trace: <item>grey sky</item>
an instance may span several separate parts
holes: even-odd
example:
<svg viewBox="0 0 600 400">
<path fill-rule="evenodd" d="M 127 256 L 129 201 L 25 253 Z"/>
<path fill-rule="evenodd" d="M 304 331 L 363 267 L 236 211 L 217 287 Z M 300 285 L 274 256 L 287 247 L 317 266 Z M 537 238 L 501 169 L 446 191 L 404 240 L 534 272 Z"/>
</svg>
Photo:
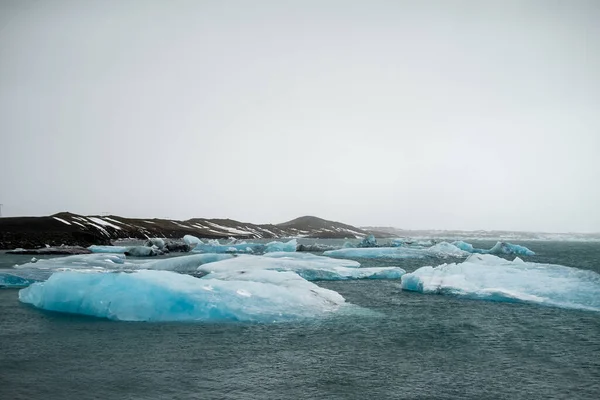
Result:
<svg viewBox="0 0 600 400">
<path fill-rule="evenodd" d="M 226 217 L 254 222 L 282 222 L 301 215 L 316 215 L 357 225 L 389 225 L 406 228 L 535 230 L 546 231 L 600 231 L 600 1 L 0 1 L 0 203 L 4 204 L 4 215 L 39 215 L 65 211 L 88 214 L 106 212 L 125 216 L 186 218 L 195 217 Z"/>
</svg>

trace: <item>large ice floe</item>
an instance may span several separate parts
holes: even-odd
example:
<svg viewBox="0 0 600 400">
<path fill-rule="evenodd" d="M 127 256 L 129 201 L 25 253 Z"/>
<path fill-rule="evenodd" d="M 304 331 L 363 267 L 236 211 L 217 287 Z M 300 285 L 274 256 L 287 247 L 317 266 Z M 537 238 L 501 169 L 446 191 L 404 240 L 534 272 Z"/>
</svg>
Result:
<svg viewBox="0 0 600 400">
<path fill-rule="evenodd" d="M 121 269 L 129 267 L 134 264 L 126 262 L 126 256 L 123 254 L 107 254 L 97 254 L 77 255 L 45 259 L 41 259 L 31 262 L 15 266 L 18 269 L 56 270 L 87 269 Z"/>
<path fill-rule="evenodd" d="M 470 253 L 464 251 L 452 244 L 446 242 L 442 242 L 427 248 L 419 247 L 384 247 L 362 248 L 344 248 L 335 250 L 325 251 L 323 254 L 327 256 L 356 258 L 395 258 L 399 259 L 422 258 L 430 256 L 439 257 L 467 257 Z"/>
<path fill-rule="evenodd" d="M 344 298 L 337 292 L 322 288 L 293 273 L 262 270 L 254 271 L 228 271 L 215 275 L 211 274 L 201 279 L 168 271 L 141 270 L 133 273 L 95 273 L 65 272 L 53 274 L 46 282 L 35 283 L 19 292 L 19 300 L 45 310 L 87 315 L 123 321 L 229 321 L 274 322 L 320 317 L 330 314 L 346 304 Z"/>
<path fill-rule="evenodd" d="M 257 271 L 262 270 L 285 271 L 291 271 L 310 281 L 329 280 L 374 279 L 398 279 L 406 272 L 402 269 L 397 267 L 362 268 L 357 261 L 330 258 L 304 253 L 287 253 L 294 255 L 290 257 L 280 253 L 270 253 L 263 256 L 256 256 L 242 255 L 226 260 L 203 265 L 198 267 L 198 271 L 209 274 L 218 273 L 229 273 L 233 271 Z"/>
<path fill-rule="evenodd" d="M 93 253 L 124 254 L 135 257 L 150 257 L 159 255 L 163 253 L 160 249 L 155 246 L 151 247 L 145 246 L 112 246 L 92 245 L 87 248 Z"/>
<path fill-rule="evenodd" d="M 422 267 L 411 273 L 403 275 L 401 279 L 401 289 L 425 293 L 450 294 L 475 299 L 516 302 L 529 302 L 558 307 L 600 311 L 600 274 L 591 271 L 558 265 L 525 262 L 517 257 L 513 262 L 492 255 L 474 254 L 462 263 L 443 264 L 437 267 Z"/>
<path fill-rule="evenodd" d="M 296 252 L 297 242 L 295 238 L 287 242 L 281 242 L 275 241 L 267 243 L 252 243 L 240 242 L 242 243 L 233 242 L 225 244 L 222 244 L 216 240 L 211 240 L 206 243 L 199 243 L 194 247 L 193 251 L 203 253 L 234 253 L 261 254 L 269 252 L 278 252 L 282 251 L 289 252 Z"/>
</svg>

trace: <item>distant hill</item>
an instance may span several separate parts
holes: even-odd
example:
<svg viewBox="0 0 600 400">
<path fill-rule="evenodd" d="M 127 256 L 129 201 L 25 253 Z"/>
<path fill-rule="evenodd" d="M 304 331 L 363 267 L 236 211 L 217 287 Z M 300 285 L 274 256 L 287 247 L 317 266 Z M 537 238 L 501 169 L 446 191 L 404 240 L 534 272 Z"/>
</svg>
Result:
<svg viewBox="0 0 600 400">
<path fill-rule="evenodd" d="M 181 238 L 187 234 L 203 238 L 223 238 L 232 237 L 249 239 L 266 238 L 304 237 L 315 238 L 354 238 L 366 235 L 367 231 L 350 225 L 309 216 L 302 217 L 278 225 L 266 224 L 255 224 L 226 219 L 215 219 L 195 218 L 184 221 L 165 219 L 136 219 L 117 216 L 84 216 L 65 212 L 50 216 L 38 217 L 22 217 L 0 218 L 0 249 L 27 248 L 37 248 L 45 245 L 58 246 L 62 244 L 86 246 L 93 244 L 110 244 L 112 240 L 123 238 L 136 238 L 143 239 L 151 237 Z"/>
<path fill-rule="evenodd" d="M 278 227 L 297 236 L 316 238 L 353 238 L 362 237 L 370 233 L 366 231 L 347 224 L 327 220 L 312 216 L 303 216 L 287 222 L 275 225 Z"/>
</svg>

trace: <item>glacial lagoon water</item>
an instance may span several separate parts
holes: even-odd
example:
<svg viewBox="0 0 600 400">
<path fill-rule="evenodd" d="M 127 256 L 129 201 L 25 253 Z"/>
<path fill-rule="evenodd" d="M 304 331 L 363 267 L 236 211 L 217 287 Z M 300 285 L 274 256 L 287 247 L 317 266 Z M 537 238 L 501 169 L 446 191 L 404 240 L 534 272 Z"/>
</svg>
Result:
<svg viewBox="0 0 600 400">
<path fill-rule="evenodd" d="M 0 399 L 356 399 L 462 399 L 466 398 L 523 399 L 597 399 L 600 394 L 600 312 L 592 310 L 597 302 L 593 273 L 600 274 L 600 242 L 518 242 L 537 253 L 533 256 L 520 256 L 524 263 L 552 264 L 575 268 L 544 285 L 539 285 L 540 275 L 534 275 L 537 286 L 521 282 L 530 275 L 518 275 L 519 283 L 513 290 L 536 290 L 544 296 L 571 296 L 591 309 L 555 306 L 536 302 L 502 298 L 489 301 L 448 290 L 416 292 L 402 289 L 401 280 L 352 280 L 312 282 L 322 288 L 339 293 L 345 301 L 365 312 L 333 313 L 329 318 L 309 318 L 271 323 L 236 321 L 172 322 L 127 322 L 42 310 L 19 301 L 19 289 L 0 289 Z M 425 266 L 458 263 L 448 269 L 454 280 L 442 281 L 454 285 L 457 270 L 471 272 L 460 266 L 465 258 L 427 256 L 422 258 L 383 258 L 357 259 L 363 268 L 395 266 L 411 273 Z M 0 270 L 28 261 L 31 257 L 0 254 Z M 489 249 L 496 243 L 468 240 L 477 248 Z M 479 280 L 480 285 L 507 284 L 505 275 L 491 283 Z M 567 279 L 564 289 L 547 287 Z M 544 267 L 535 268 L 536 274 L 545 272 Z M 322 240 L 325 245 L 339 242 Z M 506 273 L 515 274 L 511 266 Z"/>
</svg>

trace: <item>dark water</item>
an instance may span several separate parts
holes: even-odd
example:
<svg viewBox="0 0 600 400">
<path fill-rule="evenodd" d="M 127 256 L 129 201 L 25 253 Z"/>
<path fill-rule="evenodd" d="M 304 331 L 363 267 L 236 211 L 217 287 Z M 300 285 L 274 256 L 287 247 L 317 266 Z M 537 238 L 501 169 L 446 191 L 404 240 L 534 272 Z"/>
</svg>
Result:
<svg viewBox="0 0 600 400">
<path fill-rule="evenodd" d="M 483 399 L 596 399 L 600 398 L 600 313 L 561 309 L 529 304 L 484 302 L 439 295 L 426 295 L 401 291 L 397 281 L 346 281 L 319 284 L 342 294 L 349 302 L 380 312 L 380 316 L 340 316 L 328 321 L 272 324 L 208 324 L 126 323 L 44 312 L 19 303 L 15 289 L 0 290 L 0 399 L 380 399 Z M 521 242 L 539 254 L 531 259 L 600 271 L 600 243 L 575 243 Z M 420 266 L 441 263 L 433 260 L 364 261 L 363 266 L 397 265 L 411 271 Z"/>
</svg>

